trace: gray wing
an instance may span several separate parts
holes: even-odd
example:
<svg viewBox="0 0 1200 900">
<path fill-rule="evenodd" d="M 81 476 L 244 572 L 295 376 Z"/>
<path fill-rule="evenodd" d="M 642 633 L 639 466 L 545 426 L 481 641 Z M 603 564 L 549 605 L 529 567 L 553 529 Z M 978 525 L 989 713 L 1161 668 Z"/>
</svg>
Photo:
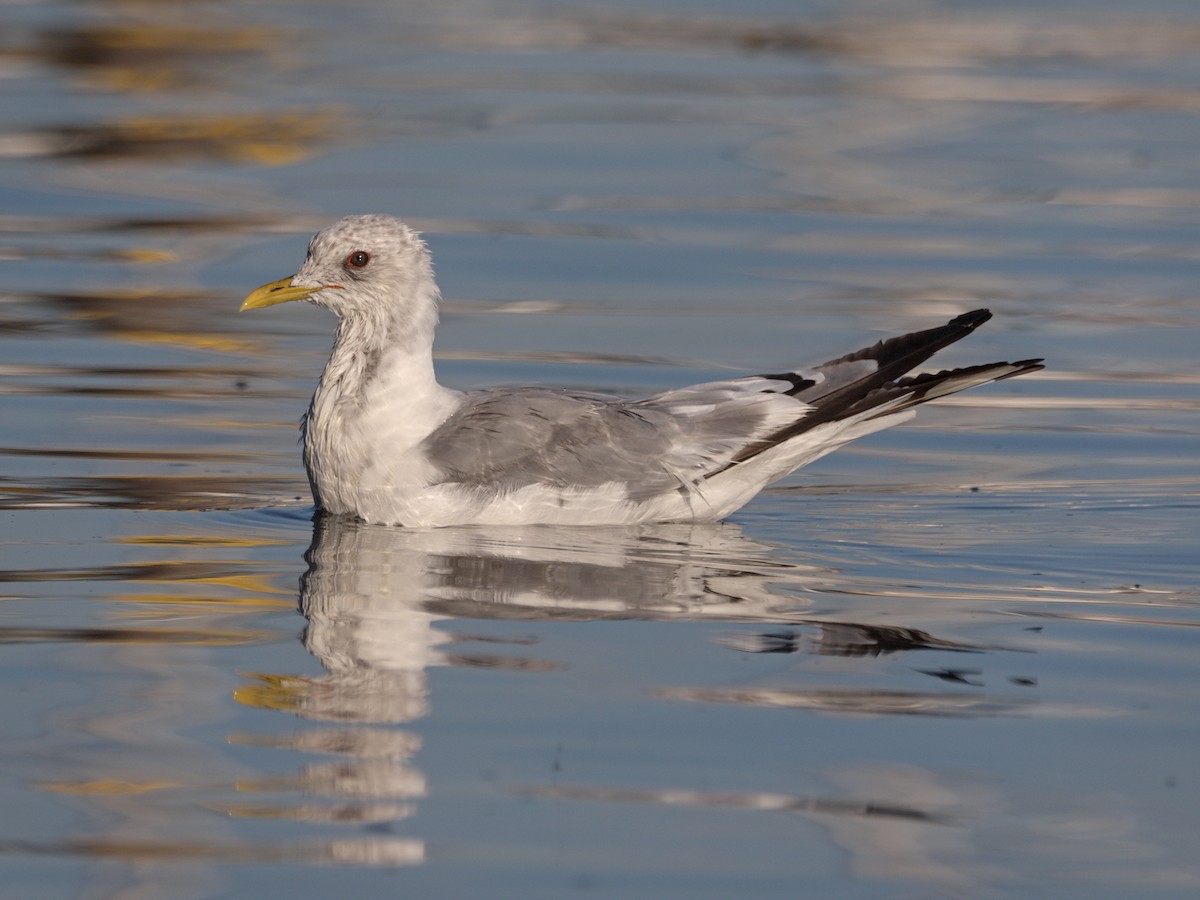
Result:
<svg viewBox="0 0 1200 900">
<path fill-rule="evenodd" d="M 615 481 L 627 483 L 630 499 L 643 499 L 680 485 L 667 461 L 681 435 L 680 422 L 667 412 L 643 409 L 614 397 L 536 388 L 467 392 L 461 406 L 423 442 L 427 458 L 442 471 L 442 481 L 490 492 L 514 490 L 533 483 L 584 489 Z"/>
</svg>

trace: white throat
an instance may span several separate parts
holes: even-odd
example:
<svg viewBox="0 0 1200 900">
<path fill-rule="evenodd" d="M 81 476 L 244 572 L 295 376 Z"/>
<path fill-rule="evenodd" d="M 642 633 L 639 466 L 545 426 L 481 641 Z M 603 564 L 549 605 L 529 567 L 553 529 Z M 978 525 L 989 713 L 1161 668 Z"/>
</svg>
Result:
<svg viewBox="0 0 1200 900">
<path fill-rule="evenodd" d="M 369 314 L 350 313 L 341 319 L 331 354 L 301 425 L 306 467 L 316 503 L 334 513 L 354 511 L 363 492 L 422 482 L 428 475 L 416 461 L 421 456 L 416 447 L 458 406 L 458 394 L 437 384 L 432 357 L 433 336 L 437 317 L 437 288 L 431 284 L 417 289 L 407 302 L 371 305 Z"/>
</svg>

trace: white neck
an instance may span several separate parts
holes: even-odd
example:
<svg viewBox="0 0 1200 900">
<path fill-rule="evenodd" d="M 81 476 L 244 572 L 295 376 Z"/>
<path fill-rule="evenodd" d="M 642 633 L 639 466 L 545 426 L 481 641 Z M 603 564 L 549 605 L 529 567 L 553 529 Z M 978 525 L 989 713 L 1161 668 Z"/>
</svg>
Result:
<svg viewBox="0 0 1200 900">
<path fill-rule="evenodd" d="M 414 387 L 435 384 L 432 362 L 432 346 L 437 317 L 437 288 L 430 284 L 407 302 L 395 303 L 369 303 L 340 320 L 331 354 L 321 378 L 314 400 L 362 406 L 373 384 L 387 370 L 386 380 L 400 379 L 401 385 L 415 382 Z M 391 374 L 398 365 L 401 370 Z"/>
<path fill-rule="evenodd" d="M 317 502 L 338 512 L 336 497 L 352 486 L 338 483 L 342 473 L 362 473 L 382 461 L 379 457 L 397 455 L 419 443 L 454 409 L 456 394 L 437 385 L 432 358 L 433 333 L 436 322 L 436 288 L 432 284 L 410 303 L 366 305 L 370 313 L 349 315 L 341 320 L 329 359 L 302 425 L 306 465 Z"/>
</svg>

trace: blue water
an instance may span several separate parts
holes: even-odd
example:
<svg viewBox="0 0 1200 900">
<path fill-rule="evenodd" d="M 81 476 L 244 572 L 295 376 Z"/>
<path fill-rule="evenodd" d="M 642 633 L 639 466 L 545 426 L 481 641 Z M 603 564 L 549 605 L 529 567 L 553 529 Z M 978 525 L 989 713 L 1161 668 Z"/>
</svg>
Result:
<svg viewBox="0 0 1200 900">
<path fill-rule="evenodd" d="M 1200 187 L 1195 176 L 1200 19 L 1188 3 L 1103 4 L 553 3 L 99 5 L 65 1 L 4 8 L 0 191 L 0 638 L 0 897 L 478 896 L 753 897 L 1193 896 L 1197 890 L 1197 577 Z M 1046 356 L 1047 371 L 962 395 L 791 476 L 718 527 L 402 531 L 313 518 L 295 428 L 328 350 L 333 321 L 310 307 L 235 314 L 249 289 L 295 271 L 309 233 L 347 212 L 397 213 L 425 231 L 446 297 L 437 347 L 442 381 L 456 387 L 535 382 L 630 394 L 823 359 L 987 305 L 995 320 L 937 358 L 943 365 Z"/>
</svg>

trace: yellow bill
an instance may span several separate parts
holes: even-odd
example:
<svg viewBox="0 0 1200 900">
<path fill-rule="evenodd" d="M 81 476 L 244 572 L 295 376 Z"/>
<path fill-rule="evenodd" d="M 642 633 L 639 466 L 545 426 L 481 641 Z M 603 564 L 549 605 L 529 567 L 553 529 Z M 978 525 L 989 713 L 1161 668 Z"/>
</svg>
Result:
<svg viewBox="0 0 1200 900">
<path fill-rule="evenodd" d="M 285 302 L 305 299 L 323 288 L 295 286 L 291 285 L 292 275 L 277 281 L 269 283 L 259 287 L 249 294 L 243 302 L 239 311 L 244 311 L 261 308 Z"/>
</svg>

